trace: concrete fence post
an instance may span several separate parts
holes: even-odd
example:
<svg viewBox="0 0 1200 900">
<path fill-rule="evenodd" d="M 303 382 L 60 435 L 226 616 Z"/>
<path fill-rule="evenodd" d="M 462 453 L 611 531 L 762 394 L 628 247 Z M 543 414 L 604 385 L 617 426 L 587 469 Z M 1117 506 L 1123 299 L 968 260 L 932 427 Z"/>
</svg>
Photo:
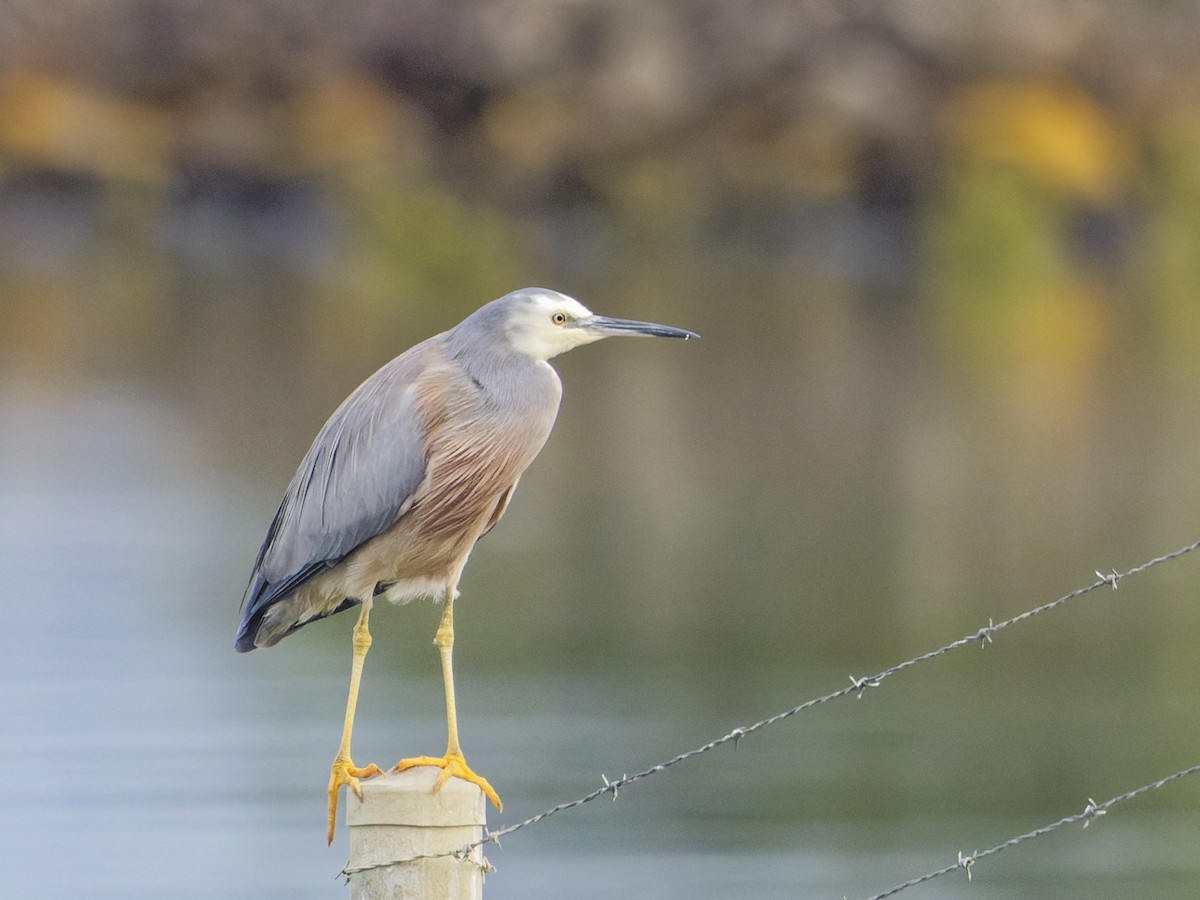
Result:
<svg viewBox="0 0 1200 900">
<path fill-rule="evenodd" d="M 346 817 L 349 828 L 349 863 L 351 900 L 482 900 L 484 861 L 482 848 L 476 848 L 466 860 L 442 855 L 481 839 L 486 819 L 485 796 L 477 786 L 453 777 L 436 793 L 431 789 L 439 771 L 432 767 L 418 767 L 403 772 L 362 781 L 363 801 L 347 791 Z"/>
</svg>

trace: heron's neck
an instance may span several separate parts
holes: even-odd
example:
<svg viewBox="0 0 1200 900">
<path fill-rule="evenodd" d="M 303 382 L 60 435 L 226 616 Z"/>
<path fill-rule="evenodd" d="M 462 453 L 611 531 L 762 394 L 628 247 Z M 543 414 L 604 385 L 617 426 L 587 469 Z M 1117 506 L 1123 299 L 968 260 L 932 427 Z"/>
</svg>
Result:
<svg viewBox="0 0 1200 900">
<path fill-rule="evenodd" d="M 556 410 L 561 396 L 561 383 L 557 373 L 547 361 L 507 348 L 497 350 L 459 354 L 454 357 L 463 371 L 481 391 L 486 394 L 493 408 L 518 415 L 550 408 Z"/>
</svg>

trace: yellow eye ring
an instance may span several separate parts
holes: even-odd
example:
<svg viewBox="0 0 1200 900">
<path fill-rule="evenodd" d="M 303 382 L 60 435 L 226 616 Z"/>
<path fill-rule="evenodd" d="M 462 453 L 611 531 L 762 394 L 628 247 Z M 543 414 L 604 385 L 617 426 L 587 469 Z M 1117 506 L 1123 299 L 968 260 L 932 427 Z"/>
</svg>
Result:
<svg viewBox="0 0 1200 900">
<path fill-rule="evenodd" d="M 564 325 L 567 321 L 567 316 L 563 311 L 552 313 L 551 320 L 555 325 Z"/>
</svg>

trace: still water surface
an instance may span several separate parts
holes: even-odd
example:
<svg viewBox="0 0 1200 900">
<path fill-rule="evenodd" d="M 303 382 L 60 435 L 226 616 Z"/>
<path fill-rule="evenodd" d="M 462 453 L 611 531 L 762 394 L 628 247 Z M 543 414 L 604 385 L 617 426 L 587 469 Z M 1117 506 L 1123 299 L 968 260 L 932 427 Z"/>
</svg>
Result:
<svg viewBox="0 0 1200 900">
<path fill-rule="evenodd" d="M 262 499 L 192 468 L 176 422 L 157 405 L 119 394 L 30 399 L 14 390 L 3 396 L 0 441 L 0 541 L 5 619 L 0 634 L 0 827 L 1 895 L 16 898 L 334 898 L 348 895 L 337 875 L 347 855 L 344 827 L 331 850 L 323 842 L 323 789 L 340 722 L 350 650 L 302 631 L 274 652 L 237 655 L 232 650 L 238 591 L 265 516 Z M 488 898 L 775 898 L 864 896 L 1083 807 L 1053 798 L 1034 808 L 962 803 L 987 778 L 988 722 L 972 718 L 971 698 L 955 688 L 949 663 L 935 678 L 914 672 L 906 687 L 824 707 L 624 790 L 615 804 L 606 798 L 513 835 L 487 855 L 498 870 L 487 882 Z M 591 791 L 602 777 L 636 771 L 842 684 L 848 672 L 796 668 L 586 663 L 574 669 L 529 664 L 496 673 L 474 663 L 468 641 L 460 653 L 461 711 L 469 757 L 506 798 L 506 812 L 490 824 L 507 824 Z M 1200 826 L 1193 814 L 1129 807 L 1084 833 L 1075 828 L 976 867 L 972 897 L 1196 897 L 1200 891 Z M 417 607 L 383 611 L 360 707 L 355 756 L 388 764 L 401 755 L 438 750 L 444 740 L 437 667 L 428 643 L 437 612 Z M 930 708 L 961 707 L 936 739 L 969 748 L 956 767 L 929 753 Z M 911 896 L 959 897 L 966 884 L 955 874 Z M 1122 790 L 1166 773 L 1131 765 L 1115 779 Z M 1084 690 L 1089 674 L 1059 672 L 1056 691 Z M 1038 689 L 1032 680 L 1013 705 L 1033 705 Z M 1134 703 L 1123 727 L 1141 728 Z M 349 635 L 350 619 L 326 624 Z"/>
</svg>

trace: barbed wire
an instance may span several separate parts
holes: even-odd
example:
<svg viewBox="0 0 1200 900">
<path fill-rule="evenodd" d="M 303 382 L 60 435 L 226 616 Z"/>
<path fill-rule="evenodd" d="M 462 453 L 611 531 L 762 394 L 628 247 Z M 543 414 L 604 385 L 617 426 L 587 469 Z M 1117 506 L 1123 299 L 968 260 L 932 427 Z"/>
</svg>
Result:
<svg viewBox="0 0 1200 900">
<path fill-rule="evenodd" d="M 1109 808 L 1187 776 L 1200 772 L 1200 765 L 1194 765 L 1151 783 L 1144 785 L 1100 803 L 1090 799 L 1082 812 L 1061 818 L 1057 821 L 1009 839 L 989 849 L 965 855 L 960 850 L 954 863 L 892 887 L 881 893 L 872 896 L 867 900 L 883 900 L 905 890 L 958 870 L 965 870 L 969 882 L 972 877 L 972 868 L 978 860 L 994 855 L 1031 839 L 1043 836 L 1068 825 L 1082 821 L 1086 829 L 1093 820 L 1106 814 Z"/>
<path fill-rule="evenodd" d="M 559 804 L 519 822 L 486 832 L 480 839 L 455 850 L 443 853 L 385 861 L 353 867 L 347 865 L 340 873 L 347 878 L 369 870 L 408 863 L 421 859 L 449 857 L 467 861 L 473 851 L 488 844 L 500 845 L 500 838 L 541 822 L 556 814 L 580 807 L 607 794 L 616 800 L 620 789 L 662 772 L 674 766 L 731 743 L 735 746 L 743 738 L 815 707 L 853 694 L 860 699 L 867 688 L 879 687 L 888 678 L 913 667 L 975 643 L 986 646 L 992 643 L 994 635 L 1004 629 L 1048 612 L 1105 586 L 1116 590 L 1121 582 L 1200 548 L 1200 539 L 1176 550 L 1148 560 L 1122 573 L 1111 567 L 1108 574 L 1096 570 L 1097 580 L 1049 602 L 997 623 L 990 617 L 987 625 L 966 636 L 865 677 L 850 676 L 850 685 L 804 702 L 794 707 L 747 726 L 738 727 L 723 736 L 641 771 L 612 779 L 602 774 L 603 786 L 577 799 Z M 971 860 L 999 851 L 994 848 L 984 854 L 975 854 Z M 945 873 L 940 872 L 913 882 L 918 883 Z M 1163 784 L 1182 776 L 1178 774 L 1165 780 Z M 1129 797 L 1122 797 L 1108 803 L 1118 802 Z M 947 870 L 952 871 L 959 867 L 957 863 Z"/>
</svg>

